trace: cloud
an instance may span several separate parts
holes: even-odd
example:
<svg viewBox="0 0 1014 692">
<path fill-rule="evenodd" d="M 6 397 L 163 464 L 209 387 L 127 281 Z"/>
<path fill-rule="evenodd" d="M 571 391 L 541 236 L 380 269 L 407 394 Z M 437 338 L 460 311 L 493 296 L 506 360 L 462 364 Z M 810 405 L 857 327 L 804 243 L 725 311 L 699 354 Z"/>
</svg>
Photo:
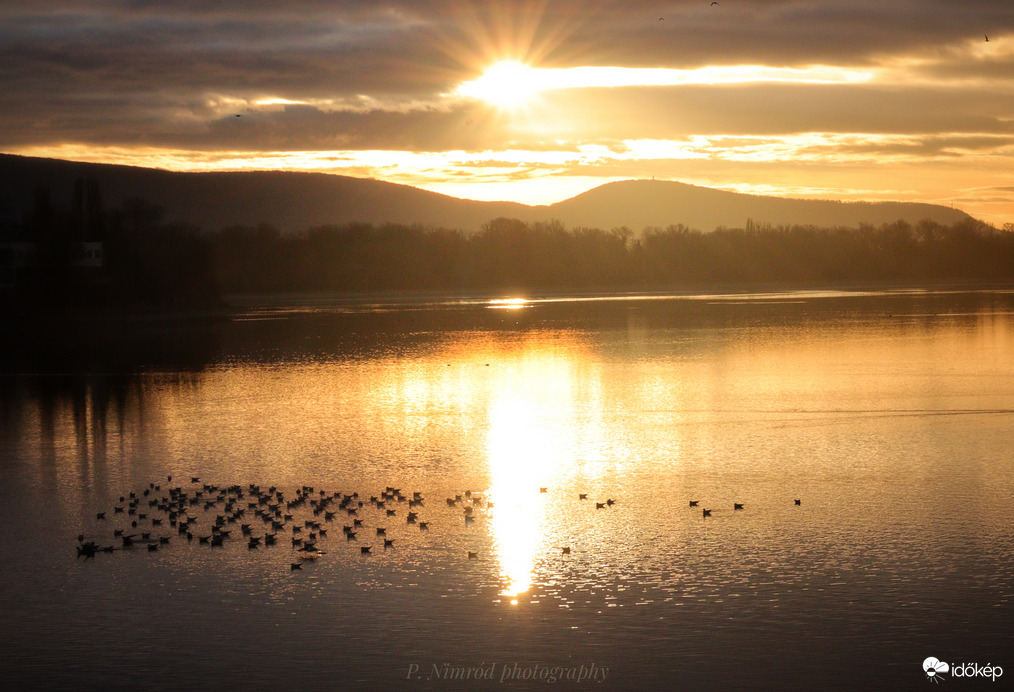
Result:
<svg viewBox="0 0 1014 692">
<path fill-rule="evenodd" d="M 463 152 L 485 162 L 500 151 L 563 152 L 582 162 L 573 170 L 556 162 L 536 164 L 566 174 L 599 175 L 605 164 L 590 164 L 587 146 L 612 150 L 610 175 L 673 174 L 678 164 L 711 176 L 716 160 L 754 166 L 795 156 L 828 162 L 930 161 L 982 170 L 1011 169 L 1011 137 L 1014 120 L 1014 17 L 1008 0 L 858 0 L 837 3 L 812 0 L 731 0 L 714 7 L 700 0 L 341 0 L 252 0 L 239 4 L 208 0 L 50 0 L 42 4 L 0 0 L 0 151 L 75 144 L 81 151 L 160 150 L 255 159 L 259 152 Z M 687 70 L 759 66 L 770 71 L 814 68 L 868 72 L 872 79 L 862 84 L 749 83 L 575 88 L 541 92 L 528 110 L 509 113 L 454 95 L 460 84 L 477 78 L 492 61 L 508 57 L 555 69 L 603 67 Z M 671 157 L 623 158 L 623 142 L 658 140 Z M 462 170 L 446 166 L 443 176 Z M 1001 188 L 1009 178 L 990 181 Z"/>
</svg>

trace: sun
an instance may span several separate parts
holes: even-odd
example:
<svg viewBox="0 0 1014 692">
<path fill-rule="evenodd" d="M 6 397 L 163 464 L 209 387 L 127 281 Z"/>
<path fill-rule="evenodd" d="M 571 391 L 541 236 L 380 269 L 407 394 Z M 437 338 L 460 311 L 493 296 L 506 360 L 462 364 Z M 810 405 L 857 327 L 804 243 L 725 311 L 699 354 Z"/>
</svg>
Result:
<svg viewBox="0 0 1014 692">
<path fill-rule="evenodd" d="M 481 100 L 501 109 L 514 110 L 519 109 L 528 104 L 540 89 L 539 71 L 517 60 L 502 60 L 490 65 L 479 78 L 462 83 L 457 90 L 458 95 Z"/>
</svg>

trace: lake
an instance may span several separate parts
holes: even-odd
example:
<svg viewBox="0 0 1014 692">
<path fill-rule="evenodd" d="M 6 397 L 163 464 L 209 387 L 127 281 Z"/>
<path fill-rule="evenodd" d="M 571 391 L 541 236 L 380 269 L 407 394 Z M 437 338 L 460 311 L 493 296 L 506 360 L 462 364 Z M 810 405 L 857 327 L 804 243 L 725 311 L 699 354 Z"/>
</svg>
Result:
<svg viewBox="0 0 1014 692">
<path fill-rule="evenodd" d="M 69 328 L 8 336 L 0 385 L 0 551 L 0 668 L 5 689 L 713 689 L 926 689 L 928 657 L 948 663 L 948 687 L 997 689 L 1014 677 L 1014 453 L 1014 290 L 896 290 L 546 297 L 246 297 L 226 320 L 142 323 L 129 328 Z M 117 550 L 79 556 L 77 547 L 90 542 Z M 124 548 L 116 531 L 150 537 Z M 211 548 L 216 522 L 232 533 Z M 177 526 L 191 516 L 191 541 Z"/>
</svg>

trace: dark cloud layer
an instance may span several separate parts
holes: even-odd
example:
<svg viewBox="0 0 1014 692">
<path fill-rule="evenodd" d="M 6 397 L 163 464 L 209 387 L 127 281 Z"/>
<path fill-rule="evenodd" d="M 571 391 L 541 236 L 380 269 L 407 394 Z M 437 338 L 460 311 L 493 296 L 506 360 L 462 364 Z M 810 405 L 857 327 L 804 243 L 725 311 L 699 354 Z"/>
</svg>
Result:
<svg viewBox="0 0 1014 692">
<path fill-rule="evenodd" d="M 861 66 L 879 64 L 893 56 L 922 55 L 930 61 L 920 72 L 928 84 L 903 87 L 818 86 L 627 89 L 624 93 L 560 92 L 546 97 L 554 109 L 544 129 L 553 134 L 595 139 L 678 137 L 692 134 L 815 131 L 1010 133 L 1012 100 L 995 96 L 988 80 L 1007 79 L 1014 69 L 1010 50 L 997 58 L 966 58 L 955 47 L 984 36 L 1014 35 L 1014 16 L 1008 1 L 893 0 L 845 2 L 770 0 L 725 0 L 717 7 L 704 0 L 673 2 L 578 0 L 477 2 L 444 0 L 253 1 L 236 3 L 203 0 L 170 3 L 145 0 L 56 0 L 44 3 L 0 2 L 0 108 L 4 114 L 0 149 L 59 142 L 251 149 L 389 148 L 414 150 L 483 149 L 520 144 L 539 146 L 538 138 L 509 128 L 478 104 L 441 104 L 441 96 L 476 74 L 483 61 L 515 51 L 548 66 L 600 65 L 685 68 L 729 64 Z M 231 112 L 267 95 L 313 104 L 244 113 L 245 121 L 233 122 Z M 970 82 L 959 97 L 931 83 L 939 79 Z M 590 112 L 600 115 L 596 122 L 553 129 Z"/>
</svg>

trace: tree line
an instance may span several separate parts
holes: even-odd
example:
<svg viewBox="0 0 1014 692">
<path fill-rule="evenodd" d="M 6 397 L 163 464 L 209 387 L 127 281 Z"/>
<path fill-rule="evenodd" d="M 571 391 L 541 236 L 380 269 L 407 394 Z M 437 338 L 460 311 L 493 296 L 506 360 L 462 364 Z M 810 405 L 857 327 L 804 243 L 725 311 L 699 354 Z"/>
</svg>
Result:
<svg viewBox="0 0 1014 692">
<path fill-rule="evenodd" d="M 498 217 L 474 233 L 420 226 L 352 224 L 323 226 L 288 235 L 268 226 L 230 228 L 205 236 L 212 247 L 217 280 L 225 291 L 358 291 L 406 289 L 464 291 L 527 289 L 532 290 L 627 289 L 714 285 L 736 283 L 780 283 L 802 285 L 854 282 L 884 282 L 999 281 L 1014 280 L 1014 234 L 971 220 L 947 226 L 926 220 L 915 224 L 899 221 L 877 227 L 833 228 L 747 224 L 744 228 L 703 232 L 680 225 L 645 229 L 638 235 L 629 229 L 567 228 L 557 221 L 531 223 Z"/>
<path fill-rule="evenodd" d="M 798 286 L 872 282 L 1014 281 L 1014 233 L 1010 227 L 1001 231 L 971 219 L 948 226 L 927 220 L 915 224 L 899 221 L 877 227 L 837 228 L 762 225 L 748 221 L 744 228 L 719 228 L 707 233 L 678 224 L 634 233 L 630 228 L 568 228 L 558 221 L 529 222 L 508 218 L 493 219 L 476 232 L 414 225 L 354 223 L 322 226 L 288 234 L 270 226 L 237 226 L 211 231 L 166 222 L 161 208 L 136 198 L 116 210 L 103 211 L 98 191 L 85 186 L 70 209 L 55 209 L 42 194 L 28 220 L 3 240 L 31 241 L 37 248 L 35 261 L 14 268 L 15 281 L 8 281 L 6 298 L 17 305 L 127 304 L 175 309 L 220 304 L 225 292 L 426 290 L 456 291 L 659 289 L 731 284 L 772 283 Z M 101 241 L 104 254 L 101 270 L 81 267 L 67 250 L 81 241 Z"/>
</svg>

